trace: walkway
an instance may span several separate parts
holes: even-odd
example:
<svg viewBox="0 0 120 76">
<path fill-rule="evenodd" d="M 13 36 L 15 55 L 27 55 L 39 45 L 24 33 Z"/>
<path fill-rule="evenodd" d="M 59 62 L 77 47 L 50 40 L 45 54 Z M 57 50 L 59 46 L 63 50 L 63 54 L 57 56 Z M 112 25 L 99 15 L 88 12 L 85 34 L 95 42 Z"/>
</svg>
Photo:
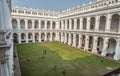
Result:
<svg viewBox="0 0 120 76">
<path fill-rule="evenodd" d="M 15 55 L 14 60 L 14 67 L 15 65 L 14 71 L 14 75 L 17 76 L 21 76 L 20 66 L 19 61 L 18 55 L 16 47 L 16 45 L 14 45 L 14 55 L 15 53 L 14 57 Z"/>
</svg>

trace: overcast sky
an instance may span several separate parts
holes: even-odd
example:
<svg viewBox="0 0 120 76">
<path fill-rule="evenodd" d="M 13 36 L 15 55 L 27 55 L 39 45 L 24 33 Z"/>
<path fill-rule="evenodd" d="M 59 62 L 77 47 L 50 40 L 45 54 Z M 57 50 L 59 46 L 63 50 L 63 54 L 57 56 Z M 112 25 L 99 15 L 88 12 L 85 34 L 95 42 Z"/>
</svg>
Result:
<svg viewBox="0 0 120 76">
<path fill-rule="evenodd" d="M 46 10 L 57 11 L 62 11 L 67 9 L 70 8 L 74 7 L 78 5 L 86 4 L 87 3 L 97 1 L 95 0 L 12 0 L 12 5 L 14 6 L 18 6 L 32 8 L 38 9 L 37 8 L 42 10 L 42 9 Z"/>
</svg>

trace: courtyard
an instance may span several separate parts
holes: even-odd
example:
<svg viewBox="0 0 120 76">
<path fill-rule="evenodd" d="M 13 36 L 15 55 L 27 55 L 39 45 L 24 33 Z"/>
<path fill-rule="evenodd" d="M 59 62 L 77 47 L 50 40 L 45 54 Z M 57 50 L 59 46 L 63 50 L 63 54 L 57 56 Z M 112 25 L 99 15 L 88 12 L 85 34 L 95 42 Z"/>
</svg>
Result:
<svg viewBox="0 0 120 76">
<path fill-rule="evenodd" d="M 43 43 L 39 43 L 21 44 L 17 45 L 17 47 L 19 58 L 21 69 L 22 76 L 101 76 L 116 69 L 120 67 L 120 64 L 103 58 L 86 52 L 79 49 L 77 49 L 73 47 L 67 46 L 69 45 L 62 44 L 58 42 L 41 42 Z M 46 51 L 45 55 L 44 56 L 45 49 Z"/>
</svg>

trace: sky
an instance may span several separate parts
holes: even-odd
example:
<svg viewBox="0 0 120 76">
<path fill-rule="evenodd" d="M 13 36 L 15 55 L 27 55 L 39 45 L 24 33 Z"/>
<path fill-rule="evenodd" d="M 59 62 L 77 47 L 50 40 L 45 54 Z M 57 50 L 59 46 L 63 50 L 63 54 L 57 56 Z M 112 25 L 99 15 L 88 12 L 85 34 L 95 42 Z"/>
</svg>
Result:
<svg viewBox="0 0 120 76">
<path fill-rule="evenodd" d="M 70 8 L 75 7 L 79 5 L 88 4 L 86 3 L 97 1 L 95 0 L 12 0 L 12 6 L 17 6 L 31 8 L 43 10 L 44 8 L 44 10 L 57 11 L 62 11 Z"/>
</svg>

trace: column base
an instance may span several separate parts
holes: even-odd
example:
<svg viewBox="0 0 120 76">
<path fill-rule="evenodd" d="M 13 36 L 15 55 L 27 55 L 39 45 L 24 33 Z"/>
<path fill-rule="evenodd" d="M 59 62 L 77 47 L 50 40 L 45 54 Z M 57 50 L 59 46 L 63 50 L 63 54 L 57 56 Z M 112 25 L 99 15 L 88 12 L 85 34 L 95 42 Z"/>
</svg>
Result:
<svg viewBox="0 0 120 76">
<path fill-rule="evenodd" d="M 93 53 L 97 54 L 97 50 L 93 49 L 92 52 Z"/>
<path fill-rule="evenodd" d="M 120 60 L 120 56 L 116 56 L 115 54 L 114 59 L 114 60 L 119 61 Z"/>
<path fill-rule="evenodd" d="M 101 56 L 106 56 L 107 52 L 108 51 L 103 50 L 101 54 Z"/>
<path fill-rule="evenodd" d="M 76 45 L 74 44 L 71 46 L 76 47 Z"/>
</svg>

